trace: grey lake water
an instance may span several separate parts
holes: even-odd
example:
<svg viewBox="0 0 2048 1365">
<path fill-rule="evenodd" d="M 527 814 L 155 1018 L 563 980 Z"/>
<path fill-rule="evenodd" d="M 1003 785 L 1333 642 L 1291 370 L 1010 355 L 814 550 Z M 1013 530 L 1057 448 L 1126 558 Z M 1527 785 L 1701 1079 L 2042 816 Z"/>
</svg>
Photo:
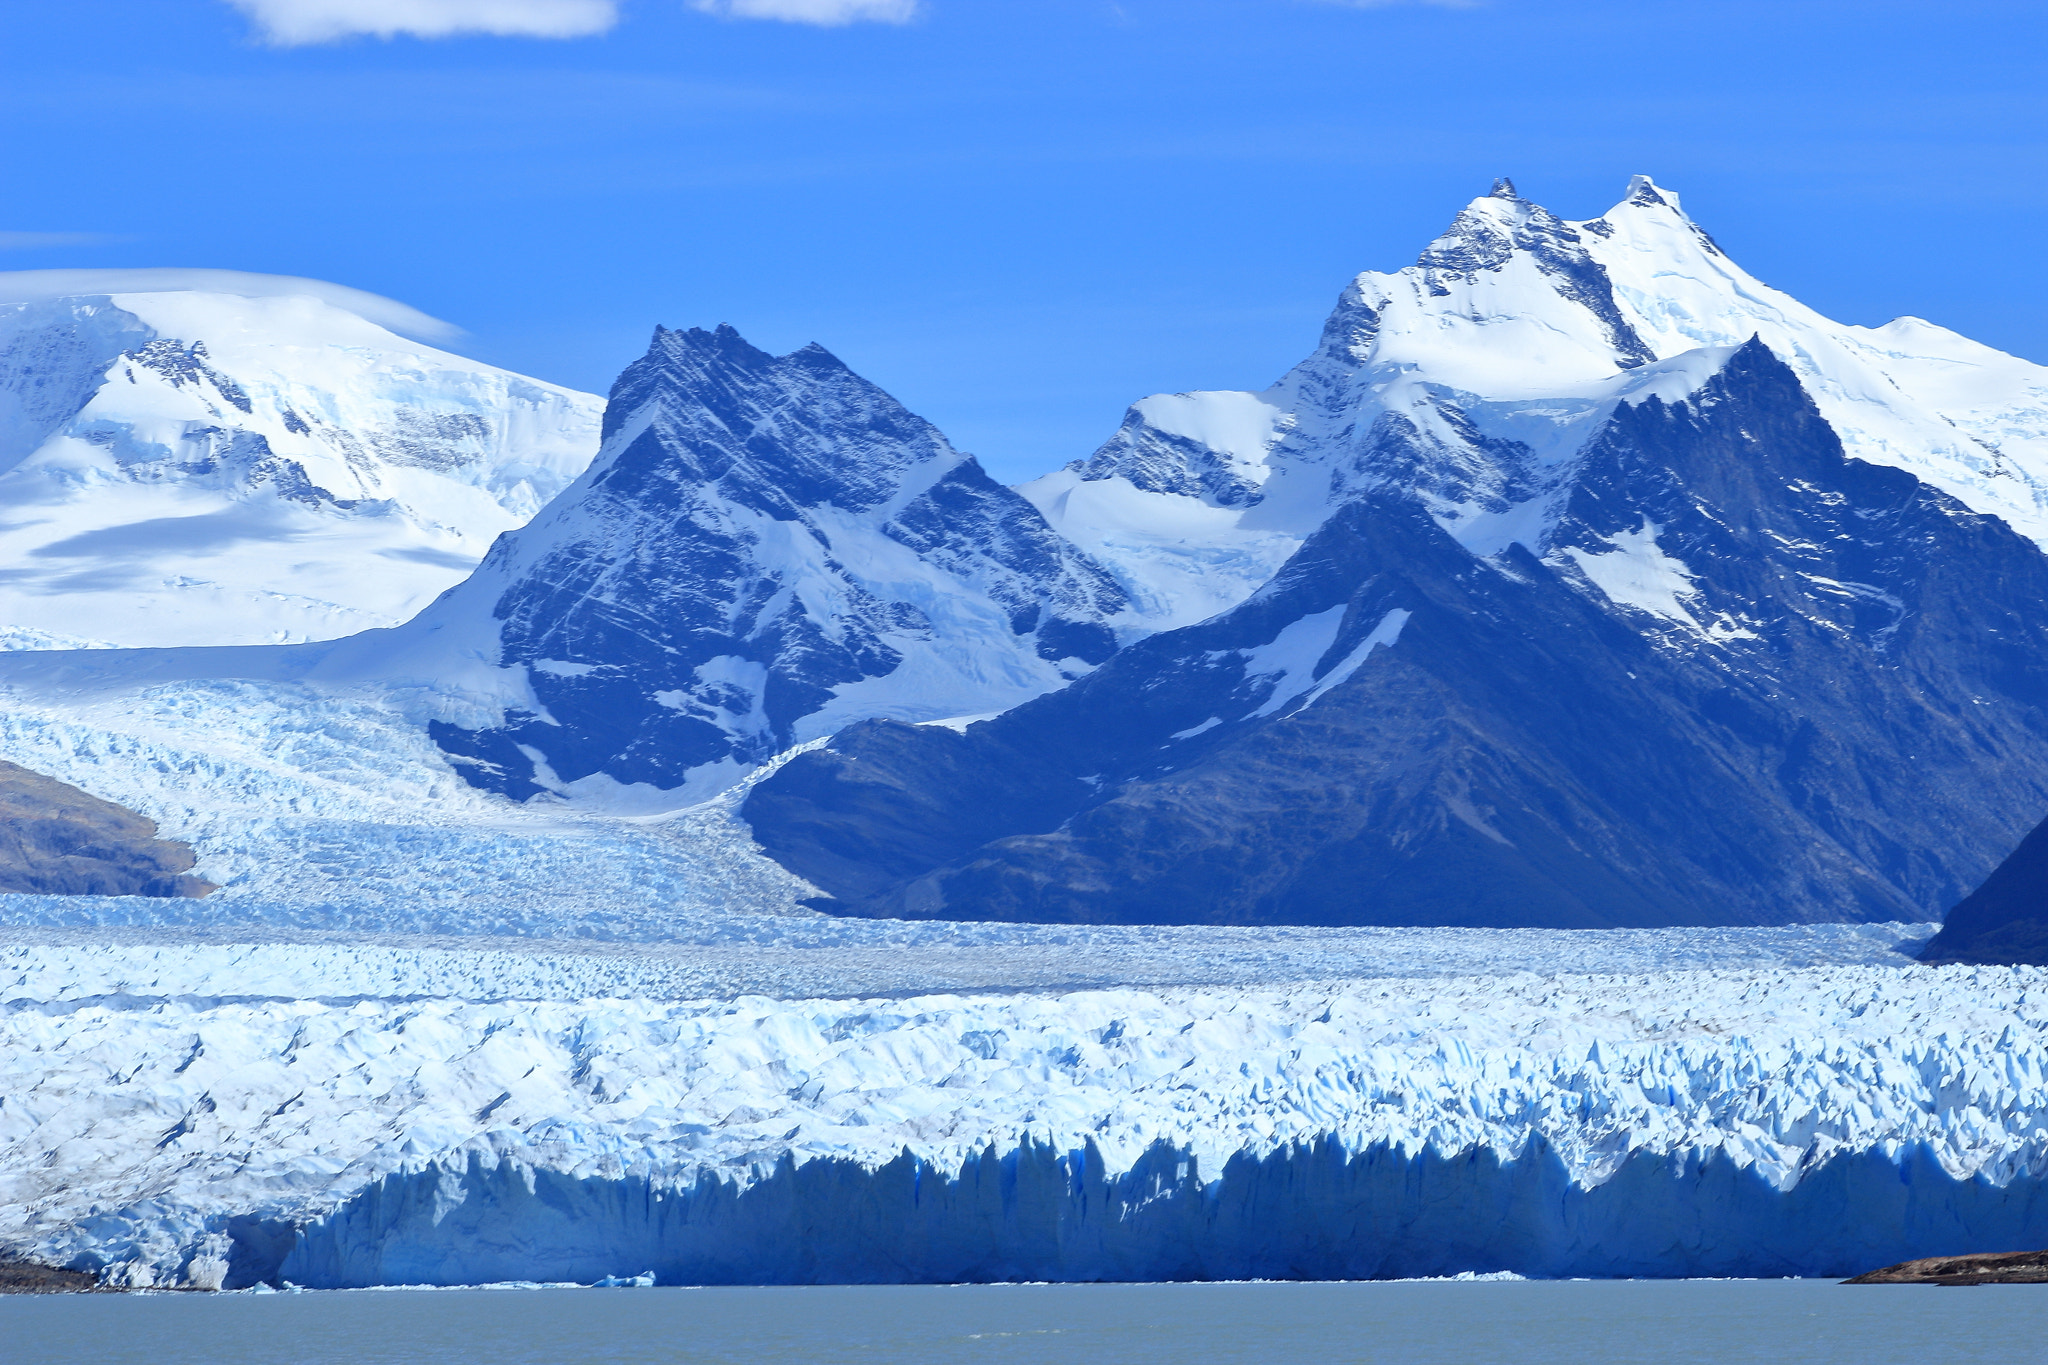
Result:
<svg viewBox="0 0 2048 1365">
<path fill-rule="evenodd" d="M 2021 1361 L 2048 1358 L 2048 1286 L 1841 1286 L 1829 1281 L 1440 1282 L 381 1291 L 256 1295 L 146 1294 L 0 1297 L 0 1363 L 22 1365 L 262 1361 L 269 1365 L 409 1365 L 413 1362 L 576 1363 L 958 1362 L 1363 1362 L 1668 1363 Z"/>
</svg>

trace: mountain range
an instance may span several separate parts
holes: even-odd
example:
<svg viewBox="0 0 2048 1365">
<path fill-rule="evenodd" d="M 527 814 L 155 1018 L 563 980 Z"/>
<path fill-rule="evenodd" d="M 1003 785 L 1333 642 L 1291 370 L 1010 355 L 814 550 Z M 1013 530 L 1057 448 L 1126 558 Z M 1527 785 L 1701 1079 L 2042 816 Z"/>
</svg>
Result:
<svg viewBox="0 0 2048 1365">
<path fill-rule="evenodd" d="M 1133 921 L 1602 925 L 1926 918 L 1971 890 L 2048 808 L 2048 678 L 2038 606 L 2048 588 L 2048 371 L 1913 318 L 1870 329 L 1832 322 L 1744 273 L 1666 190 L 1642 177 L 1599 219 L 1563 221 L 1499 181 L 1403 270 L 1359 275 L 1341 294 L 1313 354 L 1266 390 L 1147 397 L 1095 453 L 1012 490 L 820 346 L 770 356 L 731 330 L 659 330 L 604 403 L 439 353 L 317 299 L 174 293 L 74 297 L 14 306 L 0 367 L 10 459 L 0 491 L 28 508 L 0 611 L 18 646 L 129 645 L 9 673 L 243 680 L 389 696 L 469 785 L 512 802 L 646 813 L 684 808 L 746 781 L 742 814 L 762 848 L 836 912 L 897 917 Z"/>
</svg>

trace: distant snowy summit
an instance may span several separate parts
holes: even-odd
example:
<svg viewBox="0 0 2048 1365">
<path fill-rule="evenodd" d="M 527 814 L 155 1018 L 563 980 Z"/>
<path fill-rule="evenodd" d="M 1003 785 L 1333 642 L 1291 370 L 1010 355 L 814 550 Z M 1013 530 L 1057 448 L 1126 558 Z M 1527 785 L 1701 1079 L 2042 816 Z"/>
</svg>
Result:
<svg viewBox="0 0 2048 1365">
<path fill-rule="evenodd" d="M 1363 272 L 1343 292 L 1312 355 L 1265 391 L 1158 394 L 1132 406 L 1120 431 L 1094 455 L 1020 488 L 1062 533 L 1112 567 L 1138 600 L 1172 624 L 1189 624 L 1249 596 L 1335 508 L 1366 488 L 1397 488 L 1419 496 L 1448 531 L 1479 553 L 1540 540 L 1551 503 L 1545 495 L 1625 396 L 1674 381 L 1654 363 L 1724 348 L 1758 337 L 1792 368 L 1852 457 L 1896 467 L 2048 545 L 2048 370 L 1912 317 L 1872 329 L 1834 322 L 1747 274 L 1681 210 L 1678 195 L 1637 176 L 1622 201 L 1597 219 L 1569 223 L 1520 196 L 1506 179 L 1467 206 L 1412 266 L 1392 273 Z"/>
<path fill-rule="evenodd" d="M 2007 853 L 2048 804 L 2048 631 L 2040 490 L 2048 488 L 2048 371 L 1914 321 L 1871 330 L 1834 324 L 1743 274 L 1664 190 L 1641 178 L 1607 215 L 1568 223 L 1498 183 L 1404 270 L 1359 275 L 1343 292 L 1314 353 L 1269 390 L 1148 397 L 1094 455 L 1014 491 L 820 346 L 770 356 L 729 329 L 661 331 L 610 393 L 594 462 L 549 464 L 562 488 L 533 518 L 543 479 L 514 480 L 481 566 L 403 625 L 289 648 L 0 661 L 0 679 L 59 703 L 80 681 L 128 697 L 164 680 L 261 680 L 286 709 L 341 688 L 432 736 L 435 761 L 486 793 L 597 812 L 675 811 L 822 740 L 754 788 L 743 809 L 762 845 L 846 912 L 911 917 L 1582 925 L 1916 918 L 1944 911 Z M 540 466 L 509 375 L 474 395 L 501 454 L 435 473 L 390 453 L 320 463 L 310 445 L 403 426 L 374 404 L 317 428 L 298 399 L 259 395 L 255 366 L 159 309 L 144 338 L 119 297 L 69 307 L 73 337 L 117 323 L 105 364 L 16 368 L 89 379 L 17 471 L 26 480 L 56 455 L 87 461 L 78 504 L 147 492 L 155 511 L 118 524 L 127 545 L 252 514 L 287 516 L 236 589 L 257 603 L 266 572 L 298 572 L 323 527 L 357 580 L 431 556 L 377 540 Z M 182 450 L 240 449 L 245 461 L 120 462 L 142 440 L 91 415 L 132 393 L 154 393 Z M 107 562 L 63 585 L 76 602 L 176 603 L 189 586 L 115 581 L 132 557 L 80 530 L 57 545 L 102 547 Z M 332 366 L 421 349 L 356 318 L 382 345 L 307 346 Z M 341 469 L 426 488 L 411 502 L 355 496 Z M 294 395 L 328 372 L 309 362 L 270 381 Z M 316 300 L 253 299 L 232 307 L 330 309 Z M 61 555 L 48 545 L 18 557 L 22 576 Z M 212 498 L 211 512 L 166 516 L 176 498 Z"/>
<path fill-rule="evenodd" d="M 224 272 L 65 272 L 57 287 L 89 291 L 50 295 L 52 271 L 0 277 L 0 642 L 47 649 L 71 642 L 129 646 L 249 644 L 329 639 L 404 621 L 470 572 L 498 534 L 525 523 L 585 469 L 597 448 L 600 399 L 486 366 L 403 337 L 350 306 L 405 324 L 411 311 L 341 287 Z"/>
</svg>

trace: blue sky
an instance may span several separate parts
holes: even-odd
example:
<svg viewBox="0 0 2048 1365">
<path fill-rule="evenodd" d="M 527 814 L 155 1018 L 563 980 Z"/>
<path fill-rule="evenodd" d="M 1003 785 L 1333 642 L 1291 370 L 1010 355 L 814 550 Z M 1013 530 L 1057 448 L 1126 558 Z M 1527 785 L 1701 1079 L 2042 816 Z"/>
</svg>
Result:
<svg viewBox="0 0 2048 1365">
<path fill-rule="evenodd" d="M 602 392 L 655 325 L 731 324 L 775 351 L 819 340 L 1015 480 L 1087 453 L 1146 392 L 1263 385 L 1308 351 L 1335 292 L 1358 269 L 1400 267 L 1496 174 L 1570 218 L 1603 211 L 1638 170 L 1682 191 L 1688 207 L 1747 268 L 1838 318 L 1870 324 L 1909 312 L 2048 362 L 2048 22 L 2039 3 L 1840 3 L 1836 0 L 1501 0 L 1463 5 L 1271 0 L 220 0 L 3 0 L 0 20 L 0 270 L 74 266 L 207 266 L 320 277 L 395 297 L 468 329 L 456 350 Z M 335 36 L 333 30 L 438 14 L 583 36 Z"/>
</svg>

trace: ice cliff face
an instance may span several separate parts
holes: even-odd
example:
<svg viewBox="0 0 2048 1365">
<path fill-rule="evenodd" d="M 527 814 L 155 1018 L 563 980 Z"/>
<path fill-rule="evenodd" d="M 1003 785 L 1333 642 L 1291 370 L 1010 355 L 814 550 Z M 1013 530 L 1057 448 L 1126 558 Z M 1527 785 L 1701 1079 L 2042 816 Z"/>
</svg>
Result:
<svg viewBox="0 0 2048 1365">
<path fill-rule="evenodd" d="M 407 628 L 411 640 L 439 636 L 510 670 L 526 695 L 509 703 L 502 723 L 479 729 L 439 723 L 433 733 L 475 783 L 519 797 L 591 782 L 679 792 L 678 801 L 702 798 L 778 752 L 867 716 L 920 720 L 997 711 L 1062 685 L 1111 656 L 1126 597 L 1107 573 L 1053 532 L 1030 503 L 993 481 L 930 426 L 817 346 L 773 358 L 726 329 L 657 332 L 647 355 L 621 375 L 606 412 L 604 449 L 588 473 L 529 526 L 501 540 L 477 575 Z"/>
<path fill-rule="evenodd" d="M 1902 468 L 1976 512 L 1996 516 L 2037 542 L 2048 544 L 2048 370 L 1910 317 L 1873 329 L 1835 323 L 1745 273 L 1681 210 L 1677 196 L 1638 176 L 1623 201 L 1599 219 L 1567 223 L 1519 196 L 1506 180 L 1473 204 L 1406 270 L 1361 273 L 1342 294 L 1315 353 L 1266 391 L 1160 394 L 1133 405 L 1120 432 L 1092 456 L 1022 488 L 1057 528 L 1111 566 L 1131 589 L 1138 608 L 1165 625 L 1189 624 L 1248 597 L 1334 508 L 1361 489 L 1391 486 L 1419 495 L 1445 528 L 1482 553 L 1542 538 L 1556 477 L 1606 420 L 1626 372 L 1700 349 L 1740 346 L 1755 335 L 1792 368 L 1851 457 Z"/>
<path fill-rule="evenodd" d="M 408 340 L 345 309 L 317 299 L 188 290 L 62 298 L 0 305 L 0 501 L 9 511 L 0 533 L 0 624 L 16 644 L 213 645 L 328 639 L 403 621 L 471 571 L 497 534 L 524 523 L 582 471 L 598 447 L 599 399 L 505 372 Z"/>
<path fill-rule="evenodd" d="M 1998 862 L 2048 801 L 2048 744 L 2037 719 L 2048 700 L 2048 559 L 2033 543 L 1898 469 L 1851 459 L 1784 363 L 1755 343 L 1630 368 L 1612 381 L 1605 423 L 1547 493 L 1544 535 L 1482 555 L 1444 528 L 1431 495 L 1392 483 L 1355 492 L 1257 594 L 1219 618 L 1141 640 L 1081 683 L 960 732 L 868 722 L 797 758 L 751 792 L 743 811 L 767 852 L 833 897 L 827 908 L 877 915 L 1077 921 L 1615 925 L 1921 917 L 1942 912 Z"/>
<path fill-rule="evenodd" d="M 596 1278 L 652 1270 L 663 1283 L 1386 1275 L 1512 1270 L 1534 1275 L 1835 1274 L 1912 1255 L 2042 1240 L 2045 1020 L 2037 971 L 1874 965 L 1554 976 L 1543 944 L 1519 943 L 1492 975 L 1325 983 L 1317 987 L 914 996 L 893 999 L 621 998 L 635 959 L 609 985 L 583 968 L 500 995 L 481 956 L 278 946 L 223 977 L 220 947 L 155 945 L 11 946 L 0 953 L 0 1249 L 138 1284 L 243 1285 L 270 1278 L 318 1286 Z"/>
</svg>

